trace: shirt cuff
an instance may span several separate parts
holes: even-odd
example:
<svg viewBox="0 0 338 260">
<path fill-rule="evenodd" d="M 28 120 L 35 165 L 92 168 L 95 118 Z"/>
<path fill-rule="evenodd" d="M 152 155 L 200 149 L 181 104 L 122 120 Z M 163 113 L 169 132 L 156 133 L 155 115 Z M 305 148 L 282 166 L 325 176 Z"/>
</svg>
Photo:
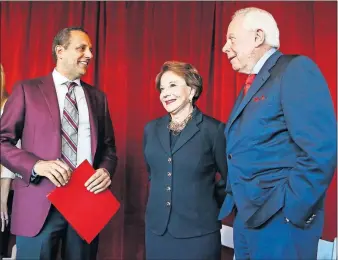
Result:
<svg viewBox="0 0 338 260">
<path fill-rule="evenodd" d="M 6 178 L 15 179 L 15 174 L 5 167 L 3 166 L 1 166 L 1 178 Z"/>
</svg>

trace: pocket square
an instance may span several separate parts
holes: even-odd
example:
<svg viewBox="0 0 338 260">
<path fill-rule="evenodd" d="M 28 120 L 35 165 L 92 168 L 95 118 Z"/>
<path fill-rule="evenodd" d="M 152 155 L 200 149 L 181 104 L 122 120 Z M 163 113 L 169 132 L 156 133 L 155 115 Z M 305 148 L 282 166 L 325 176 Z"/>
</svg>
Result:
<svg viewBox="0 0 338 260">
<path fill-rule="evenodd" d="M 262 97 L 254 97 L 253 101 L 256 102 L 263 100 L 267 99 L 266 98 L 265 96 L 260 96 Z"/>
</svg>

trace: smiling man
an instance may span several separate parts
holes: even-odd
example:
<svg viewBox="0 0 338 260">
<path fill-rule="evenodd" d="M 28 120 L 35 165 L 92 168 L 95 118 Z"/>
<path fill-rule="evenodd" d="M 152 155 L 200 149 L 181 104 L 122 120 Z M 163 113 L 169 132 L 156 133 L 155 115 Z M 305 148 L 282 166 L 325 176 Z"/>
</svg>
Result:
<svg viewBox="0 0 338 260">
<path fill-rule="evenodd" d="M 1 121 L 0 137 L 1 163 L 11 171 L 19 173 L 20 178 L 14 180 L 15 191 L 12 214 L 12 233 L 17 235 L 17 259 L 41 259 L 48 260 L 56 258 L 59 243 L 62 239 L 62 258 L 69 260 L 91 260 L 96 259 L 98 242 L 97 238 L 89 245 L 81 239 L 58 211 L 47 200 L 46 195 L 57 187 L 67 185 L 74 169 L 86 159 L 97 170 L 94 174 L 85 184 L 88 190 L 97 194 L 107 189 L 111 183 L 111 178 L 115 171 L 117 161 L 114 134 L 106 97 L 104 93 L 80 80 L 82 76 L 86 74 L 89 63 L 93 56 L 92 51 L 92 45 L 88 35 L 82 28 L 73 27 L 61 30 L 54 38 L 52 51 L 56 64 L 54 71 L 47 76 L 17 83 L 6 104 Z M 17 149 L 15 145 L 20 138 L 22 142 L 22 149 Z"/>
<path fill-rule="evenodd" d="M 317 65 L 307 57 L 299 55 L 283 55 L 279 50 L 279 32 L 276 21 L 270 13 L 258 8 L 246 8 L 236 12 L 228 28 L 226 42 L 223 49 L 235 71 L 249 75 L 247 81 L 238 97 L 225 129 L 228 175 L 227 194 L 219 218 L 224 218 L 234 210 L 236 214 L 234 222 L 234 243 L 236 259 L 316 259 L 318 241 L 321 235 L 324 219 L 324 203 L 326 192 L 333 176 L 336 165 L 336 121 L 332 102 L 327 84 Z"/>
</svg>

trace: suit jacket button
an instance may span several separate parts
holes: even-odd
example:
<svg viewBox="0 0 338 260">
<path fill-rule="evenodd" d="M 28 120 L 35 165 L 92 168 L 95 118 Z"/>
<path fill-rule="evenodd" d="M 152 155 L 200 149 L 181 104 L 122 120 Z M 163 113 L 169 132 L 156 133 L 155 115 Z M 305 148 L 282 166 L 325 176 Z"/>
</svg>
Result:
<svg viewBox="0 0 338 260">
<path fill-rule="evenodd" d="M 170 164 L 172 160 L 169 156 L 168 161 Z"/>
<path fill-rule="evenodd" d="M 169 191 L 171 191 L 171 187 L 169 186 L 167 186 L 166 190 Z"/>
<path fill-rule="evenodd" d="M 168 172 L 167 175 L 169 177 L 171 177 L 172 173 L 170 172 Z"/>
<path fill-rule="evenodd" d="M 232 158 L 232 154 L 229 154 L 228 157 L 229 160 L 233 159 Z"/>
<path fill-rule="evenodd" d="M 172 206 L 171 205 L 171 204 L 168 200 L 166 203 L 167 208 L 168 207 Z"/>
</svg>

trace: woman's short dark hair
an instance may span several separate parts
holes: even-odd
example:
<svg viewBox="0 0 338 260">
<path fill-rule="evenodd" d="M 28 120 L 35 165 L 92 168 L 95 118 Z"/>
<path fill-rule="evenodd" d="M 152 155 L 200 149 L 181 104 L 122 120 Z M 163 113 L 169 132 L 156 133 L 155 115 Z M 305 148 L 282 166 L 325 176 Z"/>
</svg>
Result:
<svg viewBox="0 0 338 260">
<path fill-rule="evenodd" d="M 57 61 L 57 56 L 55 50 L 56 46 L 60 45 L 67 49 L 70 43 L 71 32 L 74 31 L 80 31 L 86 33 L 88 36 L 88 33 L 81 27 L 68 27 L 59 31 L 55 37 L 54 36 L 52 47 L 52 54 L 55 61 Z"/>
<path fill-rule="evenodd" d="M 160 72 L 157 76 L 155 80 L 156 87 L 159 92 L 160 90 L 160 83 L 162 75 L 167 71 L 171 71 L 184 79 L 187 85 L 188 86 L 194 89 L 195 89 L 195 94 L 192 101 L 193 105 L 197 101 L 201 94 L 203 89 L 203 83 L 202 78 L 195 67 L 188 63 L 181 62 L 177 61 L 168 61 L 163 64 Z"/>
</svg>

